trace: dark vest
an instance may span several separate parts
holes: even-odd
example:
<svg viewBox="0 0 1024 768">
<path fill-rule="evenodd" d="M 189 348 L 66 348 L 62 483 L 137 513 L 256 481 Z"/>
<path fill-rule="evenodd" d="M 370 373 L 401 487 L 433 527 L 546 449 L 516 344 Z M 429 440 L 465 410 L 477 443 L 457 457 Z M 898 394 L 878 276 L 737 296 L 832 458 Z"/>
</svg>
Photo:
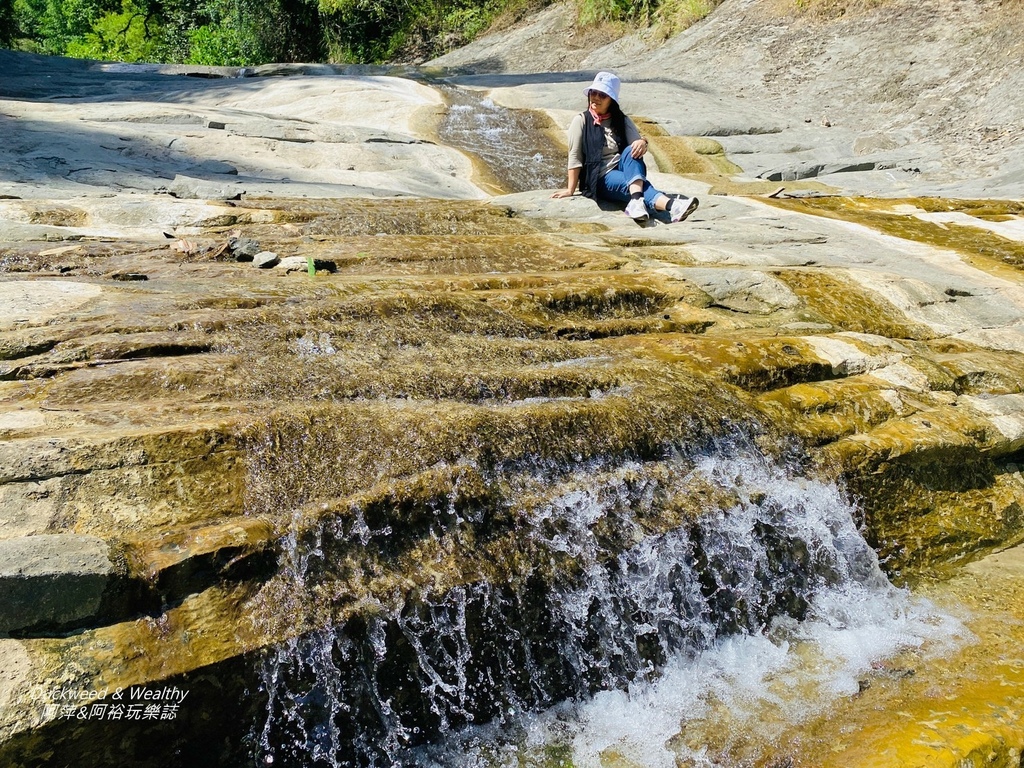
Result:
<svg viewBox="0 0 1024 768">
<path fill-rule="evenodd" d="M 588 109 L 582 113 L 583 121 L 583 137 L 582 141 L 583 159 L 579 184 L 582 195 L 595 200 L 597 196 L 597 186 L 603 165 L 602 156 L 606 140 L 604 128 L 596 124 Z M 621 146 L 622 137 L 616 137 Z"/>
</svg>

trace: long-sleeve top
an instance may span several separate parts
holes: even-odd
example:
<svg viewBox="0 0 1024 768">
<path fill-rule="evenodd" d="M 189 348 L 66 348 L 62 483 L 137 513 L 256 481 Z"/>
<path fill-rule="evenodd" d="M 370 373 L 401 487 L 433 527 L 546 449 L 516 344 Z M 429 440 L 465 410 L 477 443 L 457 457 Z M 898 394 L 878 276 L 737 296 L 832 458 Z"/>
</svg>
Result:
<svg viewBox="0 0 1024 768">
<path fill-rule="evenodd" d="M 567 134 L 569 147 L 568 154 L 568 169 L 579 168 L 583 167 L 583 114 L 577 114 L 570 125 Z M 610 120 L 603 124 L 606 140 L 602 152 L 602 177 L 610 170 L 614 169 L 618 166 L 619 158 L 618 144 L 611 128 Z M 626 146 L 641 138 L 639 130 L 630 118 L 626 115 L 625 120 Z"/>
</svg>

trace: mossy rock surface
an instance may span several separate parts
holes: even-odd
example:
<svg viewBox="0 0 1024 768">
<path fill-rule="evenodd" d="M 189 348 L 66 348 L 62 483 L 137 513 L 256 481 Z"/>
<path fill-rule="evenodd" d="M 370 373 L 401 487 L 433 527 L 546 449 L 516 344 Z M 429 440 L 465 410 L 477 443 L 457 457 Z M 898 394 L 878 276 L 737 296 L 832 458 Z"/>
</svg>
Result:
<svg viewBox="0 0 1024 768">
<path fill-rule="evenodd" d="M 127 242 L 90 250 L 76 279 L 102 290 L 59 321 L 32 322 L 2 332 L 5 466 L 0 504 L 26 511 L 7 517 L 6 536 L 59 530 L 98 536 L 110 544 L 127 599 L 154 615 L 127 622 L 110 613 L 73 637 L 24 639 L 39 679 L 62 679 L 84 685 L 137 685 L 223 664 L 323 627 L 370 618 L 384 606 L 487 584 L 517 589 L 580 576 L 579 563 L 525 546 L 519 530 L 546 502 L 530 477 L 585 468 L 601 478 L 638 463 L 645 478 L 656 477 L 669 457 L 744 431 L 769 455 L 799 455 L 811 472 L 842 482 L 863 510 L 867 534 L 891 574 L 910 583 L 1021 540 L 1019 397 L 1024 385 L 1019 353 L 944 335 L 842 269 L 776 266 L 765 273 L 791 292 L 793 298 L 747 313 L 696 284 L 692 265 L 700 265 L 702 285 L 726 286 L 700 243 L 591 227 L 562 228 L 504 206 L 426 201 L 264 201 L 246 201 L 261 216 L 243 232 L 276 252 L 334 262 L 333 273 L 279 275 L 226 259 L 227 229 L 210 227 L 190 253 Z M 736 500 L 698 482 L 622 531 L 610 523 L 596 532 L 611 552 L 689 525 Z M 295 541 L 331 555 L 309 573 L 309 591 L 297 591 L 288 569 Z M 103 277 L 130 255 L 147 282 L 114 284 Z M 23 706 L 6 715 L 6 734 L 22 730 L 40 713 Z M 26 247 L 20 269 L 45 266 Z"/>
</svg>

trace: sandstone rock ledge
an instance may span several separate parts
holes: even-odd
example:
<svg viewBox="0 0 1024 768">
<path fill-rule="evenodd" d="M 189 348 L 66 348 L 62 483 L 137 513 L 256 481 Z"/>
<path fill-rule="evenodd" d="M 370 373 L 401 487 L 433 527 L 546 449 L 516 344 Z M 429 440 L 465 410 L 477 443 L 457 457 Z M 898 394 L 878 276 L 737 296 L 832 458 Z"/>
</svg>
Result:
<svg viewBox="0 0 1024 768">
<path fill-rule="evenodd" d="M 272 214 L 273 223 L 248 225 L 245 234 L 276 251 L 334 261 L 336 273 L 275 275 L 246 264 L 211 259 L 230 227 L 195 235 L 196 253 L 131 242 L 85 243 L 74 256 L 75 280 L 101 290 L 58 321 L 21 323 L 6 332 L 4 521 L 17 536 L 42 539 L 58 532 L 104 540 L 138 610 L 156 617 L 120 622 L 119 613 L 82 616 L 83 626 L 102 625 L 69 639 L 24 639 L 38 679 L 67 679 L 59 658 L 76 657 L 77 685 L 110 687 L 145 683 L 217 663 L 327 622 L 338 622 L 389 595 L 479 580 L 521 579 L 511 561 L 501 566 L 500 515 L 469 528 L 438 513 L 447 503 L 489 509 L 491 474 L 521 461 L 585 462 L 627 456 L 653 461 L 673 446 L 700 443 L 745 423 L 770 452 L 794 435 L 824 475 L 842 479 L 863 504 L 869 533 L 892 573 L 906 580 L 1012 543 L 1021 538 L 1021 405 L 1024 375 L 1018 344 L 1019 290 L 1004 268 L 968 267 L 954 255 L 850 230 L 826 219 L 776 211 L 752 200 L 710 197 L 690 227 L 623 228 L 618 220 L 570 201 L 560 222 L 538 194 L 482 203 L 248 200 L 238 209 Z M 350 520 L 354 511 L 389 538 L 337 553 L 344 563 L 322 603 L 298 603 L 284 571 L 289 530 L 323 545 L 327 522 Z M 8 247 L 24 271 L 8 277 L 28 292 L 46 270 L 45 246 L 27 242 Z M 976 295 L 1007 324 L 990 347 L 965 340 Z M 499 569 L 434 548 L 439 541 L 488 541 Z M 149 280 L 126 284 L 102 278 L 128 258 Z M 20 703 L 8 712 L 8 735 L 38 718 Z M 952 276 L 913 254 L 958 264 Z M 940 316 L 929 301 L 936 294 L 949 298 Z M 398 232 L 379 235 L 379 221 L 397 222 Z M 923 296 L 903 309 L 888 297 Z"/>
<path fill-rule="evenodd" d="M 180 100 L 147 117 L 149 124 L 186 139 L 191 163 L 211 126 L 238 119 L 239 136 L 302 146 L 288 130 L 328 131 L 283 120 L 276 98 L 297 110 L 305 92 L 337 86 L 379 108 L 388 133 L 366 150 L 367 133 L 332 127 L 331 139 L 352 153 L 354 169 L 332 178 L 240 180 L 248 193 L 199 202 L 165 195 L 154 171 L 184 162 L 150 146 L 136 153 L 110 149 L 111 134 L 94 137 L 103 161 L 127 157 L 140 176 L 50 174 L 42 152 L 45 128 L 15 121 L 33 146 L 3 190 L 25 193 L 3 203 L 0 294 L 9 305 L 0 334 L 0 545 L 8 551 L 55 541 L 90 543 L 88 562 L 58 571 L 89 599 L 5 624 L 0 754 L 28 765 L 44 750 L 73 740 L 42 704 L 15 693 L 40 684 L 104 690 L 179 679 L 344 621 L 365 621 L 388 607 L 482 583 L 527 585 L 573 571 L 570 559 L 538 566 L 516 536 L 531 511 L 532 476 L 549 471 L 566 487 L 576 471 L 614 477 L 628 462 L 661 473 L 667 457 L 741 433 L 768 455 L 797 457 L 812 474 L 840 481 L 862 507 L 867 535 L 895 579 L 911 584 L 1024 540 L 1024 308 L 1019 235 L 991 233 L 992 216 L 1019 225 L 1022 211 L 1009 202 L 947 201 L 958 221 L 938 221 L 919 199 L 772 202 L 739 193 L 764 191 L 728 174 L 677 175 L 673 137 L 660 137 L 659 185 L 702 196 L 700 211 L 682 226 L 655 219 L 645 230 L 580 198 L 553 202 L 545 191 L 483 199 L 470 180 L 472 163 L 409 118 L 411 104 L 432 110 L 439 103 L 430 87 L 392 78 L 328 79 L 242 86 L 236 103 L 202 84 L 163 83 Z M 724 501 L 695 488 L 640 525 L 649 536 L 686 525 Z M 288 272 L 234 260 L 228 243 L 239 236 L 313 269 Z M 142 141 L 127 110 L 116 114 L 126 144 Z M 221 165 L 198 165 L 199 176 L 234 176 Z M 55 126 L 74 106 L 60 102 L 45 121 Z M 99 577 L 117 584 L 116 600 L 107 602 Z M 309 564 L 296 553 L 326 551 L 331 557 Z M 114 198 L 93 195 L 97 183 L 116 185 Z M 101 764 L 100 745 L 74 744 Z M 260 103 L 272 126 L 244 111 Z M 538 89 L 543 104 L 559 96 L 556 87 Z M 953 742 L 950 762 L 968 754 Z"/>
</svg>

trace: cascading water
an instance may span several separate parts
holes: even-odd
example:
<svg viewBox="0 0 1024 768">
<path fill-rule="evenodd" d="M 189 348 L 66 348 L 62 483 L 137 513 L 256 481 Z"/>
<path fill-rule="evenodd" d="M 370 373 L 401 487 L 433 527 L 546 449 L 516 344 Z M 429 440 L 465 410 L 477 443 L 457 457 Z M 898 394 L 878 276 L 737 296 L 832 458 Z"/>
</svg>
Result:
<svg viewBox="0 0 1024 768">
<path fill-rule="evenodd" d="M 445 143 L 479 156 L 502 185 L 509 193 L 557 187 L 564 183 L 565 171 L 565 157 L 544 134 L 533 112 L 508 109 L 497 105 L 490 99 L 462 89 L 447 87 L 442 89 L 450 106 L 439 129 L 440 136 Z"/>
<path fill-rule="evenodd" d="M 264 659 L 262 681 L 270 703 L 257 739 L 261 764 L 324 766 L 459 765 L 598 764 L 609 748 L 645 766 L 712 766 L 730 747 L 719 734 L 734 727 L 767 743 L 779 730 L 858 690 L 858 678 L 880 659 L 906 649 L 963 639 L 960 624 L 890 584 L 857 529 L 854 510 L 835 487 L 792 474 L 755 451 L 733 448 L 658 462 L 583 467 L 561 472 L 520 472 L 494 479 L 506 490 L 502 504 L 511 509 L 522 554 L 532 564 L 504 584 L 475 579 L 442 590 L 415 589 L 352 620 L 274 648 Z M 679 514 L 695 493 L 709 500 L 699 515 Z M 369 540 L 375 533 L 353 526 L 351 535 Z M 310 589 L 300 565 L 295 589 Z"/>
</svg>

